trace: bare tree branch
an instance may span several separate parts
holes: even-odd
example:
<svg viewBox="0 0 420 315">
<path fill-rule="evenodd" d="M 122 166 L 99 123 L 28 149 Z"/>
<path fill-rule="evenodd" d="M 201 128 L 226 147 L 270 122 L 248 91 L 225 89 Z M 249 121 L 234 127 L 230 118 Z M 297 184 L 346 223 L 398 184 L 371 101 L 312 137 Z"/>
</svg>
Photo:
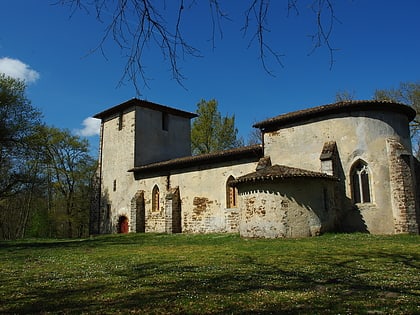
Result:
<svg viewBox="0 0 420 315">
<path fill-rule="evenodd" d="M 245 13 L 245 21 L 243 29 L 245 36 L 248 31 L 250 23 L 252 19 L 251 15 L 253 15 L 256 21 L 255 31 L 249 42 L 248 47 L 252 46 L 253 42 L 256 40 L 258 44 L 259 57 L 261 61 L 264 70 L 270 75 L 274 76 L 273 72 L 269 69 L 266 62 L 267 58 L 267 54 L 274 58 L 277 63 L 283 67 L 281 60 L 282 55 L 274 50 L 265 40 L 265 33 L 271 31 L 268 27 L 267 16 L 269 9 L 270 4 L 270 0 L 252 0 L 251 4 Z"/>
<path fill-rule="evenodd" d="M 231 21 L 231 20 L 228 15 L 228 14 L 223 11 L 218 0 L 209 0 L 210 12 L 211 19 L 212 23 L 212 37 L 211 35 L 212 48 L 215 49 L 215 38 L 216 29 L 219 33 L 220 39 L 223 39 L 223 29 L 221 24 L 222 19 L 225 19 Z"/>
<path fill-rule="evenodd" d="M 331 0 L 314 0 L 311 7 L 313 11 L 317 18 L 317 32 L 311 36 L 314 44 L 312 49 L 309 54 L 311 54 L 316 50 L 324 45 L 326 46 L 329 52 L 330 58 L 330 70 L 333 66 L 334 62 L 334 53 L 337 49 L 333 48 L 331 41 L 331 37 L 335 22 L 339 22 L 335 14 L 333 4 L 332 6 Z"/>
<path fill-rule="evenodd" d="M 201 57 L 200 51 L 185 40 L 182 30 L 187 29 L 183 24 L 185 12 L 198 4 L 197 0 L 174 0 L 169 3 L 150 0 L 120 0 L 116 1 L 100 0 L 57 0 L 59 4 L 70 6 L 72 16 L 78 10 L 89 11 L 90 6 L 94 8 L 97 20 L 105 23 L 104 33 L 97 47 L 93 49 L 91 53 L 98 51 L 106 58 L 105 49 L 105 43 L 110 39 L 116 43 L 126 60 L 125 68 L 118 84 L 123 85 L 126 81 L 131 81 L 135 86 L 137 94 L 141 94 L 140 81 L 147 88 L 149 79 L 146 75 L 146 52 L 154 46 L 159 48 L 164 60 L 169 66 L 172 76 L 182 87 L 185 79 L 178 61 L 188 56 Z M 270 75 L 275 76 L 269 64 L 272 60 L 283 68 L 282 55 L 272 46 L 266 35 L 271 32 L 269 20 L 269 14 L 273 16 L 271 4 L 271 0 L 248 0 L 244 14 L 244 22 L 241 30 L 244 36 L 251 34 L 247 47 L 256 46 L 263 69 Z M 334 62 L 334 49 L 331 43 L 332 30 L 337 20 L 331 0 L 312 0 L 310 7 L 316 18 L 316 31 L 311 37 L 313 41 L 313 47 L 309 55 L 322 46 L 329 50 L 331 68 Z M 216 32 L 223 39 L 222 20 L 231 20 L 227 12 L 221 8 L 221 0 L 208 0 L 210 12 L 212 49 L 216 46 Z M 299 14 L 299 5 L 304 1 L 296 0 L 287 0 L 287 11 Z"/>
</svg>

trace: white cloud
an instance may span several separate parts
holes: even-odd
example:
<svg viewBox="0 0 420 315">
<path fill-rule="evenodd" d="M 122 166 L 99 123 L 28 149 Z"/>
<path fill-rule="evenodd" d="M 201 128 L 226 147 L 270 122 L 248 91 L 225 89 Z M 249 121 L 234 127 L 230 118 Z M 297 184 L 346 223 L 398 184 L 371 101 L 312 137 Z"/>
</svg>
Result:
<svg viewBox="0 0 420 315">
<path fill-rule="evenodd" d="M 11 77 L 25 81 L 27 83 L 33 83 L 39 79 L 40 75 L 38 72 L 30 68 L 30 66 L 24 63 L 17 59 L 7 58 L 9 57 L 0 58 L 0 73 L 3 73 Z"/>
<path fill-rule="evenodd" d="M 89 118 L 84 119 L 82 123 L 83 127 L 84 128 L 75 130 L 75 133 L 80 136 L 84 136 L 87 137 L 99 135 L 101 122 L 100 120 L 92 117 L 87 117 Z"/>
</svg>

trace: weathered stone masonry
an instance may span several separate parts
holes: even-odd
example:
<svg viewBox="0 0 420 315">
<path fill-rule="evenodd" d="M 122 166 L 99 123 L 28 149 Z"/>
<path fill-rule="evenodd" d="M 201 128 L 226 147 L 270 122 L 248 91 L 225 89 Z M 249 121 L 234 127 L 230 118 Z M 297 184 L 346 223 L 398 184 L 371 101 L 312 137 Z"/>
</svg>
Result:
<svg viewBox="0 0 420 315">
<path fill-rule="evenodd" d="M 190 121 L 196 114 L 137 99 L 133 99 L 94 115 L 102 121 L 97 189 L 98 195 L 92 203 L 90 227 L 93 234 L 112 233 L 123 230 L 119 224 L 128 222 L 128 232 L 201 233 L 238 233 L 245 237 L 297 237 L 314 236 L 330 231 L 361 231 L 376 234 L 419 233 L 418 188 L 413 167 L 420 165 L 412 156 L 409 129 L 409 123 L 417 114 L 412 108 L 397 103 L 373 101 L 352 101 L 325 105 L 277 116 L 255 124 L 262 132 L 263 144 L 191 157 L 190 142 Z"/>
<path fill-rule="evenodd" d="M 390 163 L 390 181 L 391 185 L 394 219 L 395 233 L 418 233 L 418 227 L 416 215 L 416 203 L 414 189 L 414 179 L 412 169 L 412 157 L 409 151 L 404 148 L 403 145 L 394 139 L 388 139 L 387 146 Z"/>
</svg>

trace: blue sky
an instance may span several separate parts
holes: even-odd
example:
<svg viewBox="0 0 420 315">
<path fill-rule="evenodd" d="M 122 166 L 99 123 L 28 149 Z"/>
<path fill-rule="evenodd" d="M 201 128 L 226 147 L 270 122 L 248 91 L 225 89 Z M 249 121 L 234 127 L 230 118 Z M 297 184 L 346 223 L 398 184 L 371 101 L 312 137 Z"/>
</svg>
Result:
<svg viewBox="0 0 420 315">
<path fill-rule="evenodd" d="M 192 45 L 200 49 L 203 58 L 189 58 L 179 61 L 186 79 L 183 87 L 174 81 L 159 52 L 152 48 L 146 59 L 149 88 L 142 89 L 139 98 L 188 111 L 195 112 L 197 103 L 202 99 L 217 99 L 221 113 L 235 116 L 240 135 L 246 140 L 255 122 L 287 112 L 334 102 L 336 93 L 340 91 L 350 91 L 358 99 L 372 99 L 375 89 L 398 87 L 400 82 L 418 82 L 420 78 L 420 1 L 416 0 L 347 0 L 333 1 L 336 15 L 340 22 L 334 25 L 331 43 L 335 50 L 332 70 L 328 51 L 324 46 L 310 54 L 313 45 L 309 36 L 315 31 L 315 21 L 310 9 L 301 4 L 298 15 L 287 12 L 287 0 L 273 0 L 269 18 L 271 33 L 267 34 L 267 39 L 274 49 L 282 54 L 283 68 L 268 59 L 268 65 L 276 77 L 270 76 L 262 68 L 255 45 L 248 48 L 249 37 L 244 39 L 240 30 L 243 25 L 243 6 L 237 7 L 239 2 L 221 0 L 232 21 L 223 21 L 223 40 L 216 36 L 215 50 L 209 41 L 211 32 L 207 1 L 202 0 L 194 9 L 194 14 L 185 17 L 183 32 Z M 57 0 L 1 0 L 0 5 L 0 71 L 26 77 L 28 85 L 27 94 L 33 105 L 42 111 L 46 124 L 79 132 L 84 128 L 83 120 L 107 108 L 121 103 L 136 96 L 135 88 L 127 81 L 125 86 L 117 87 L 126 61 L 118 48 L 111 40 L 105 44 L 106 59 L 100 52 L 88 53 L 100 43 L 105 25 L 98 22 L 93 12 L 77 11 L 71 16 L 69 8 L 53 4 Z M 93 151 L 98 149 L 98 137 L 92 134 L 89 138 Z"/>
</svg>

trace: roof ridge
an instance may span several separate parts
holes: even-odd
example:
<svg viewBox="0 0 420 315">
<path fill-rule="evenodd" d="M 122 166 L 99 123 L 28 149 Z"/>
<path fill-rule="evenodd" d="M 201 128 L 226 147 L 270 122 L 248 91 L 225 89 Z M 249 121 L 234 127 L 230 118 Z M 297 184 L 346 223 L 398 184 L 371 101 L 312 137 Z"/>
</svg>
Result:
<svg viewBox="0 0 420 315">
<path fill-rule="evenodd" d="M 233 181 L 233 185 L 253 181 L 258 181 L 270 179 L 280 179 L 303 178 L 321 178 L 338 181 L 339 180 L 336 176 L 328 175 L 328 174 L 316 171 L 302 169 L 300 168 L 283 165 L 276 164 L 242 176 Z"/>
<path fill-rule="evenodd" d="M 343 112 L 351 110 L 386 110 L 398 112 L 405 114 L 410 120 L 414 119 L 416 112 L 413 108 L 407 105 L 389 100 L 350 100 L 348 101 L 344 101 L 322 105 L 310 108 L 294 111 L 276 116 L 256 123 L 252 127 L 259 128 L 263 128 L 277 126 L 289 123 L 292 123 L 303 120 L 317 117 L 324 115 Z"/>
<path fill-rule="evenodd" d="M 130 171 L 128 172 L 147 171 L 158 168 L 165 167 L 179 167 L 190 166 L 194 163 L 199 163 L 212 162 L 213 160 L 217 160 L 221 158 L 237 157 L 242 155 L 253 154 L 262 155 L 262 145 L 258 144 L 257 145 L 253 145 L 234 148 L 227 150 L 213 152 L 204 154 L 185 156 L 148 164 L 135 167 L 127 171 Z"/>
<path fill-rule="evenodd" d="M 99 118 L 99 119 L 113 115 L 116 113 L 126 110 L 128 108 L 139 106 L 140 107 L 153 109 L 163 111 L 188 118 L 193 118 L 198 116 L 197 114 L 172 107 L 156 103 L 146 100 L 139 99 L 135 97 L 131 99 L 117 105 L 111 107 L 103 111 L 98 113 L 93 116 L 95 118 Z"/>
</svg>

